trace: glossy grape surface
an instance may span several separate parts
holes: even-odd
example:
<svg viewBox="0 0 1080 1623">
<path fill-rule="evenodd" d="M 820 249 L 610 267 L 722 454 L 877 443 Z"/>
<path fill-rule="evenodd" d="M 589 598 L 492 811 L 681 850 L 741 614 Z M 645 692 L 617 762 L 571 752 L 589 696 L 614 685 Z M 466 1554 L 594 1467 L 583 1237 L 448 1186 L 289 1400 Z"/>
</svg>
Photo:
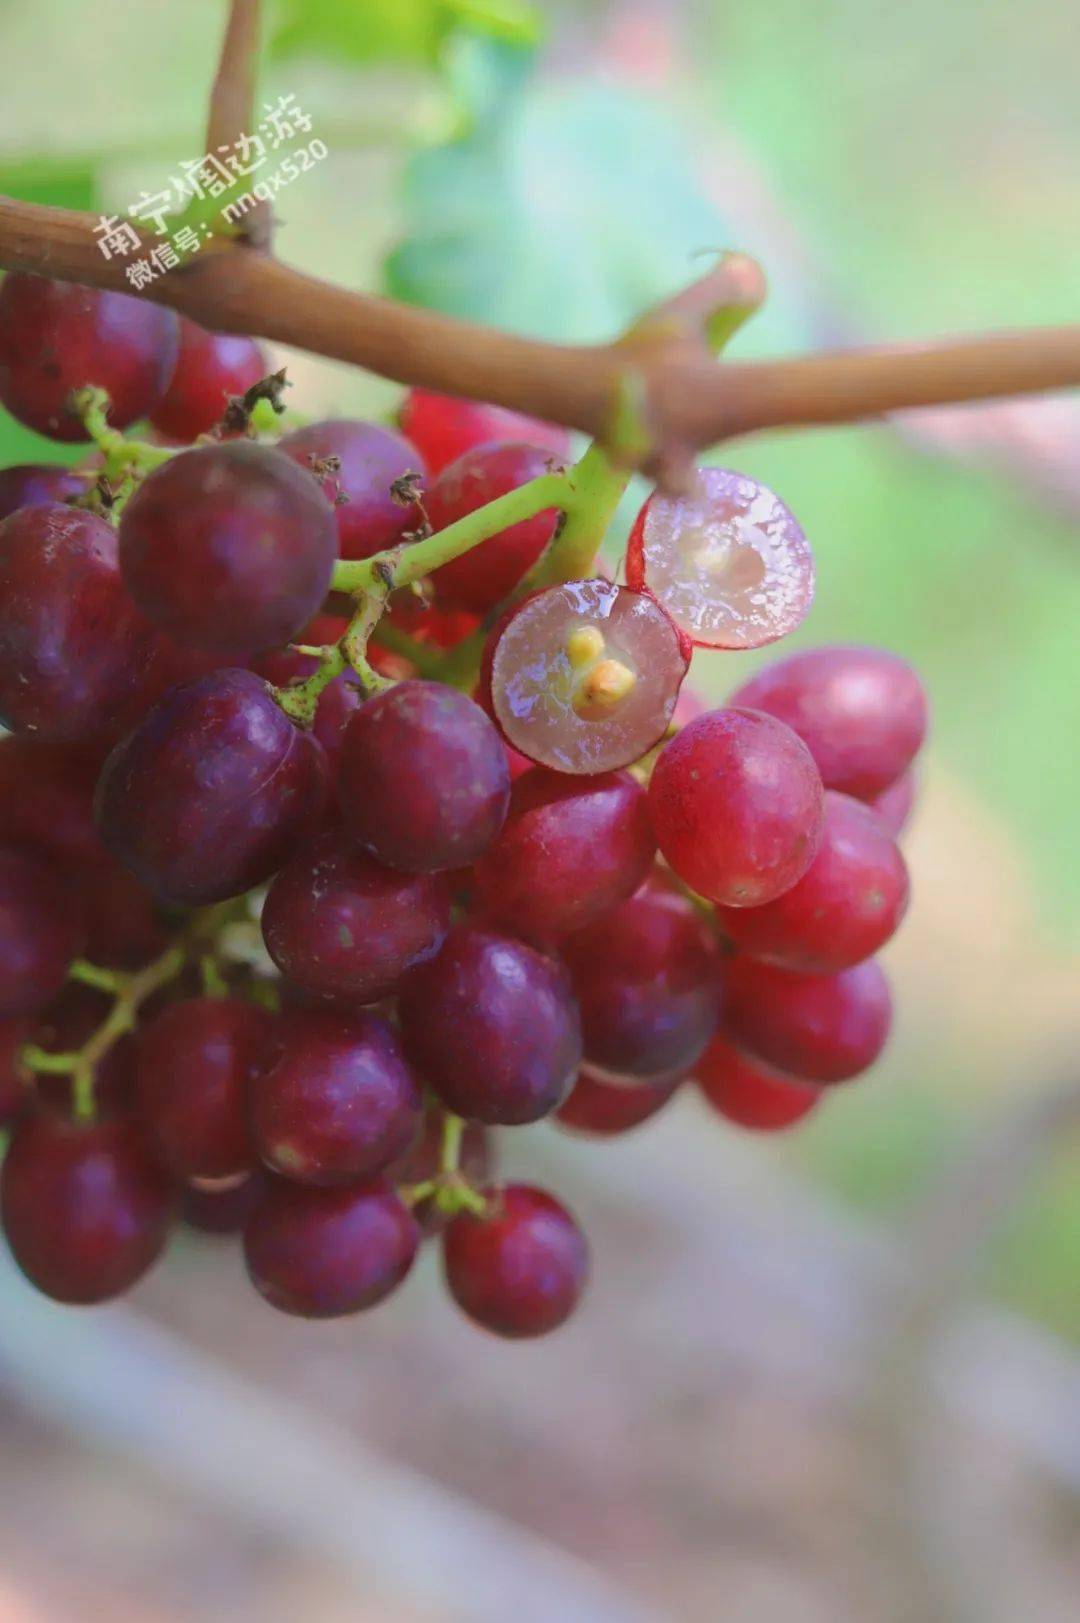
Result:
<svg viewBox="0 0 1080 1623">
<path fill-rule="evenodd" d="M 179 317 L 179 345 L 176 363 L 167 391 L 149 415 L 152 425 L 169 440 L 187 443 L 219 426 L 231 398 L 240 396 L 267 375 L 269 367 L 265 353 L 257 341 L 249 337 L 210 332 L 185 317 Z"/>
<path fill-rule="evenodd" d="M 432 580 L 441 603 L 482 614 L 488 612 L 508 596 L 539 557 L 554 535 L 558 512 L 550 508 L 497 532 L 434 572 Z M 443 469 L 426 494 L 425 507 L 433 530 L 437 533 L 472 512 L 551 470 L 552 458 L 549 450 L 519 442 L 480 445 Z"/>
<path fill-rule="evenodd" d="M 421 454 L 432 477 L 440 473 L 444 467 L 475 447 L 495 441 L 523 441 L 542 448 L 563 461 L 569 456 L 571 440 L 569 433 L 563 428 L 505 408 L 413 387 L 407 394 L 400 413 L 400 425 L 403 432 Z"/>
<path fill-rule="evenodd" d="M 852 1079 L 873 1064 L 885 1046 L 892 1019 L 891 995 L 885 975 L 874 959 L 832 975 L 804 975 L 737 957 L 725 969 L 725 1029 L 735 1043 L 750 1055 L 793 1077 L 826 1085 Z"/>
<path fill-rule="evenodd" d="M 341 465 L 318 476 L 325 497 L 332 505 L 342 559 L 361 559 L 400 543 L 407 532 L 419 529 L 421 516 L 414 504 L 394 499 L 393 485 L 410 473 L 424 476 L 424 463 L 414 446 L 392 431 L 375 424 L 357 420 L 333 419 L 315 423 L 289 433 L 279 443 L 280 450 L 307 471 L 333 458 Z"/>
<path fill-rule="evenodd" d="M 822 1089 L 790 1077 L 777 1075 L 733 1046 L 724 1035 L 717 1035 L 696 1064 L 695 1073 L 700 1089 L 712 1107 L 729 1122 L 747 1129 L 766 1132 L 781 1131 L 801 1121 L 819 1105 L 823 1096 Z"/>
<path fill-rule="evenodd" d="M 546 1334 L 559 1327 L 573 1312 L 587 1281 L 589 1262 L 587 1246 L 581 1229 L 566 1208 L 545 1191 L 523 1184 L 512 1184 L 490 1192 L 490 1214 L 482 1217 L 463 1211 L 449 1225 L 443 1237 L 445 1278 L 453 1298 L 469 1317 L 486 1329 L 507 1338 L 527 1338 Z"/>
</svg>

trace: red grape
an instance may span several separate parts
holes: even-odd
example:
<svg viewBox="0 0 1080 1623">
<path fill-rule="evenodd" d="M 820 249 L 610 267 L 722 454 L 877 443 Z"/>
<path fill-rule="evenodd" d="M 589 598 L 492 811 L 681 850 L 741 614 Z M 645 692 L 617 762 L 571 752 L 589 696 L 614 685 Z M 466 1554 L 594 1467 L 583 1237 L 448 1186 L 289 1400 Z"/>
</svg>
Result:
<svg viewBox="0 0 1080 1623">
<path fill-rule="evenodd" d="M 483 1217 L 462 1211 L 448 1226 L 443 1239 L 445 1277 L 451 1294 L 464 1312 L 480 1326 L 507 1338 L 526 1338 L 546 1334 L 563 1324 L 577 1304 L 587 1281 L 589 1265 L 587 1245 L 582 1231 L 570 1213 L 548 1193 L 529 1185 L 511 1184 L 490 1193 L 490 1212 Z"/>
<path fill-rule="evenodd" d="M 478 705 L 465 695 L 436 681 L 408 680 L 369 699 L 350 717 L 342 743 L 339 784 L 343 823 L 348 833 L 383 864 L 409 872 L 448 870 L 467 866 L 487 848 L 504 822 L 509 796 L 509 773 L 503 744 L 494 726 Z"/>
<path fill-rule="evenodd" d="M 247 1223 L 243 1238 L 249 1278 L 268 1302 L 282 1311 L 308 1318 L 329 1318 L 355 1313 L 379 1303 L 402 1282 L 412 1266 L 419 1243 L 419 1231 L 414 1218 L 395 1192 L 380 1182 L 340 1189 L 318 1189 L 276 1179 L 270 1181 Z"/>
<path fill-rule="evenodd" d="M 46 1005 L 64 983 L 71 961 L 81 952 L 85 940 L 81 909 L 71 898 L 61 876 L 43 858 L 27 850 L 3 845 L 0 849 L 0 1020 L 35 1012 Z"/>
<path fill-rule="evenodd" d="M 809 1114 L 823 1098 L 822 1089 L 790 1077 L 773 1074 L 759 1062 L 740 1052 L 722 1035 L 716 1035 L 697 1064 L 696 1076 L 700 1089 L 712 1107 L 727 1120 L 745 1128 L 761 1131 L 779 1131 L 795 1124 Z"/>
<path fill-rule="evenodd" d="M 491 634 L 485 658 L 482 701 L 495 717 L 508 743 L 537 763 L 565 773 L 594 774 L 631 765 L 657 743 L 669 725 L 689 656 L 671 620 L 651 598 L 600 579 L 559 585 L 533 594 L 514 607 Z"/>
<path fill-rule="evenodd" d="M 109 422 L 120 430 L 148 413 L 163 395 L 175 368 L 178 346 L 178 321 L 174 312 L 140 298 L 10 271 L 0 286 L 0 400 L 21 423 L 58 441 L 82 441 L 90 439 L 81 420 L 69 407 L 70 393 L 91 384 L 106 390 L 109 397 Z"/>
<path fill-rule="evenodd" d="M 183 1185 L 181 1192 L 181 1218 L 185 1225 L 204 1234 L 218 1236 L 234 1235 L 245 1227 L 266 1186 L 266 1176 L 259 1167 L 249 1172 L 218 1180 L 199 1180 Z"/>
<path fill-rule="evenodd" d="M 446 1114 L 438 1105 L 431 1103 L 425 1112 L 421 1133 L 407 1152 L 386 1169 L 385 1179 L 401 1190 L 436 1179 L 441 1170 Z M 491 1133 L 478 1122 L 466 1122 L 462 1131 L 458 1163 L 458 1172 L 474 1188 L 485 1184 L 492 1175 L 494 1159 Z M 448 1216 L 430 1196 L 414 1203 L 412 1210 L 425 1238 L 441 1232 L 446 1226 Z"/>
<path fill-rule="evenodd" d="M 416 506 L 396 500 L 391 488 L 408 473 L 424 474 L 424 465 L 415 448 L 394 432 L 374 424 L 346 419 L 320 421 L 287 434 L 279 443 L 279 448 L 306 471 L 328 459 L 338 459 L 339 468 L 319 475 L 320 486 L 333 506 L 342 559 L 361 559 L 401 543 L 406 532 L 418 529 L 421 517 Z M 337 504 L 339 495 L 348 499 Z"/>
<path fill-rule="evenodd" d="M 150 421 L 161 434 L 174 441 L 191 442 L 220 423 L 231 398 L 241 395 L 267 375 L 269 369 L 264 351 L 253 338 L 211 332 L 182 316 L 179 322 L 179 349 L 175 368 L 166 393 L 150 413 Z"/>
<path fill-rule="evenodd" d="M 165 1246 L 174 1210 L 173 1188 L 148 1153 L 130 1121 L 113 1117 L 90 1124 L 72 1123 L 46 1110 L 26 1115 L 14 1129 L 0 1176 L 0 1218 L 15 1261 L 33 1285 L 57 1301 L 74 1304 L 97 1303 L 122 1294 L 147 1272 Z"/>
<path fill-rule="evenodd" d="M 129 599 L 117 565 L 117 535 L 106 521 L 88 512 L 58 504 L 21 509 L 0 524 L 0 722 L 12 729 L 56 742 L 84 738 L 106 726 L 115 710 L 137 693 L 144 680 L 155 636 Z"/>
<path fill-rule="evenodd" d="M 482 614 L 488 612 L 510 594 L 553 538 L 558 517 L 557 509 L 550 508 L 498 532 L 435 571 L 431 578 L 440 602 Z M 486 444 L 469 451 L 442 470 L 426 495 L 425 508 L 435 533 L 490 502 L 548 472 L 553 462 L 550 451 L 519 442 Z"/>
<path fill-rule="evenodd" d="M 633 1078 L 630 1085 L 612 1083 L 605 1074 L 585 1065 L 581 1070 L 568 1097 L 556 1112 L 555 1119 L 562 1128 L 602 1137 L 618 1136 L 649 1120 L 665 1107 L 680 1086 L 682 1075 L 650 1079 Z"/>
<path fill-rule="evenodd" d="M 146 617 L 182 642 L 233 658 L 286 644 L 309 622 L 327 595 L 338 548 L 333 516 L 314 479 L 274 448 L 238 441 L 184 451 L 150 474 L 125 507 L 119 527 L 119 551 L 124 580 Z"/>
<path fill-rule="evenodd" d="M 632 588 L 651 591 L 683 631 L 700 645 L 732 649 L 753 649 L 787 635 L 799 625 L 811 606 L 814 588 L 814 558 L 801 528 L 787 507 L 769 490 L 748 477 L 718 467 L 699 468 L 696 487 L 689 495 L 674 497 L 653 493 L 639 514 L 630 537 L 626 563 L 627 582 Z"/>
<path fill-rule="evenodd" d="M 19 1115 L 32 1097 L 32 1074 L 21 1060 L 22 1047 L 30 1040 L 30 1021 L 24 1017 L 0 1020 L 0 1128 L 7 1128 Z"/>
<path fill-rule="evenodd" d="M 525 938 L 543 943 L 587 924 L 631 895 L 649 872 L 656 851 L 643 790 L 627 772 L 610 773 L 588 778 L 565 776 L 537 766 L 516 779 L 512 790 L 508 818 L 500 834 L 477 865 L 474 879 L 484 915 Z"/>
<path fill-rule="evenodd" d="M 580 1005 L 586 1060 L 611 1072 L 634 1077 L 654 1077 L 684 1070 L 694 1062 L 715 1031 L 720 1011 L 720 957 L 716 939 L 694 906 L 659 876 L 643 885 L 632 898 L 561 944 Z"/>
<path fill-rule="evenodd" d="M 409 875 L 384 868 L 339 831 L 328 832 L 302 849 L 278 875 L 270 889 L 263 912 L 263 932 L 269 954 L 287 978 L 308 992 L 370 1004 L 392 994 L 405 971 L 431 957 L 440 948 L 449 927 L 450 903 L 445 881 L 437 875 Z"/>
<path fill-rule="evenodd" d="M 139 1032 L 137 1066 L 138 1111 L 148 1136 L 163 1165 L 179 1179 L 230 1177 L 250 1168 L 255 1158 L 248 1128 L 248 1103 L 250 1086 L 271 1057 L 275 1018 L 265 1009 L 240 999 L 199 997 L 180 1001 L 165 1007 Z"/>
<path fill-rule="evenodd" d="M 729 963 L 725 971 L 726 1029 L 734 1042 L 756 1059 L 792 1077 L 823 1084 L 842 1082 L 866 1070 L 881 1053 L 888 1036 L 892 1013 L 889 984 L 875 959 L 831 975 L 804 975 L 738 957 Z"/>
<path fill-rule="evenodd" d="M 914 772 L 910 769 L 891 785 L 869 800 L 869 804 L 881 822 L 895 838 L 899 838 L 910 820 L 917 794 L 917 784 Z"/>
<path fill-rule="evenodd" d="M 578 1013 L 562 966 L 520 942 L 481 928 L 460 926 L 453 930 L 437 956 L 408 975 L 401 988 L 400 1011 L 406 1052 L 444 1104 L 459 1115 L 490 1124 L 515 1125 L 532 1122 L 551 1112 L 564 1098 L 582 1057 Z"/>
<path fill-rule="evenodd" d="M 439 474 L 444 467 L 475 447 L 494 441 L 525 440 L 564 460 L 570 454 L 570 434 L 563 428 L 505 408 L 414 387 L 407 393 L 401 409 L 400 424 L 403 432 L 422 455 L 432 477 Z"/>
<path fill-rule="evenodd" d="M 660 850 L 680 878 L 701 895 L 730 907 L 759 907 L 792 887 L 805 873 L 820 846 L 825 802 L 820 777 L 808 749 L 789 727 L 762 712 L 730 708 L 710 712 L 687 724 L 665 747 L 655 765 L 649 788 L 649 806 Z"/>
<path fill-rule="evenodd" d="M 93 821 L 93 792 L 101 761 L 68 746 L 55 745 L 23 737 L 9 736 L 0 738 L 0 842 L 32 846 L 60 858 L 78 863 L 101 858 L 101 846 Z"/>
<path fill-rule="evenodd" d="M 904 916 L 910 891 L 906 866 L 896 844 L 873 811 L 852 797 L 827 791 L 822 842 L 810 867 L 791 889 L 762 906 L 716 909 L 721 928 L 742 953 L 759 960 L 805 973 L 828 974 L 849 967 L 871 956 L 892 936 Z"/>
<path fill-rule="evenodd" d="M 81 496 L 89 486 L 86 477 L 69 468 L 56 465 L 39 464 L 13 466 L 0 470 L 0 521 L 22 507 L 63 503 L 70 497 Z"/>
<path fill-rule="evenodd" d="M 272 875 L 320 820 L 326 798 L 326 768 L 320 745 L 292 724 L 273 700 L 265 683 L 251 672 L 225 669 L 167 694 L 136 729 L 113 750 L 103 769 L 96 796 L 96 818 L 105 844 L 156 897 L 182 905 L 198 905 L 238 895 Z"/>
<path fill-rule="evenodd" d="M 133 971 L 143 967 L 164 952 L 169 942 L 169 931 L 155 898 L 120 864 L 102 851 L 94 862 L 81 868 L 75 878 L 81 893 L 87 925 L 85 955 L 93 963 L 108 970 Z"/>
<path fill-rule="evenodd" d="M 420 1129 L 422 1113 L 420 1088 L 403 1055 L 394 1029 L 378 1015 L 315 1009 L 288 1013 L 282 1020 L 274 1062 L 251 1092 L 251 1119 L 255 1145 L 264 1162 L 277 1173 L 305 1184 L 332 1185 L 372 1178 L 408 1150 Z"/>
<path fill-rule="evenodd" d="M 869 647 L 835 646 L 800 652 L 759 672 L 732 695 L 731 703 L 769 712 L 792 727 L 806 743 L 817 764 L 825 786 L 866 800 L 878 795 L 904 773 L 924 741 L 927 725 L 927 700 L 918 676 L 907 662 L 889 651 Z"/>
</svg>

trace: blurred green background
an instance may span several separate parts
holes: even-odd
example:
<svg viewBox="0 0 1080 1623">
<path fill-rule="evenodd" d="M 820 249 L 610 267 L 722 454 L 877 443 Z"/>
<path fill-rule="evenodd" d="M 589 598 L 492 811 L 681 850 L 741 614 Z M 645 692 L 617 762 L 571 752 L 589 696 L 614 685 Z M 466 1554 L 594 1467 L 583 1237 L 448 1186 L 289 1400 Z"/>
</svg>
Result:
<svg viewBox="0 0 1080 1623">
<path fill-rule="evenodd" d="M 1043 0 L 1023 9 L 994 0 L 889 7 L 864 0 L 553 5 L 538 12 L 515 0 L 285 0 L 272 10 L 266 93 L 295 92 L 331 157 L 279 198 L 281 254 L 325 276 L 550 338 L 601 339 L 697 272 L 710 249 L 739 245 L 763 259 L 773 288 L 769 306 L 736 341 L 742 355 L 989 326 L 1076 320 L 1080 285 L 1080 103 L 1076 95 L 1080 40 L 1068 8 Z M 723 448 L 722 458 L 769 482 L 801 518 L 820 560 L 818 605 L 796 641 L 877 640 L 912 657 L 928 681 L 935 717 L 922 803 L 909 845 L 916 886 L 912 918 L 890 956 L 898 989 L 899 1029 L 887 1062 L 777 1151 L 877 1214 L 902 1212 L 972 1128 L 1008 1099 L 1026 1096 L 1075 1060 L 1080 978 L 1080 405 L 1073 399 L 914 416 L 891 424 L 760 439 Z M 223 16 L 217 0 L 148 7 L 6 0 L 0 9 L 0 59 L 11 64 L 0 109 L 0 192 L 114 213 L 197 151 Z M 995 1288 L 1056 1327 L 1080 1338 L 1080 1180 L 1066 1147 L 1013 1222 L 995 1263 Z M 290 356 L 298 406 L 388 413 L 397 391 L 356 371 Z M 699 655 L 693 680 L 716 699 L 745 676 L 752 660 Z M 0 452 L 5 462 L 58 454 L 4 418 Z"/>
</svg>

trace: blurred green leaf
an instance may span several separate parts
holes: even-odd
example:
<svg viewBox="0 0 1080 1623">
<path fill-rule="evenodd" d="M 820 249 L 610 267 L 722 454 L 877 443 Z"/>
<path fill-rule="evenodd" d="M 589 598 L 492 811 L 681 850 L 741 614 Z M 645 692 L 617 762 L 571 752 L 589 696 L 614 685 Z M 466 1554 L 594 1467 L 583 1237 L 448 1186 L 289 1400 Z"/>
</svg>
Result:
<svg viewBox="0 0 1080 1623">
<path fill-rule="evenodd" d="M 519 45 L 535 45 L 542 31 L 538 13 L 523 0 L 391 0 L 349 0 L 287 0 L 270 45 L 270 54 L 277 58 L 315 53 L 358 63 L 386 60 L 436 62 L 447 38 L 458 28 Z"/>
</svg>

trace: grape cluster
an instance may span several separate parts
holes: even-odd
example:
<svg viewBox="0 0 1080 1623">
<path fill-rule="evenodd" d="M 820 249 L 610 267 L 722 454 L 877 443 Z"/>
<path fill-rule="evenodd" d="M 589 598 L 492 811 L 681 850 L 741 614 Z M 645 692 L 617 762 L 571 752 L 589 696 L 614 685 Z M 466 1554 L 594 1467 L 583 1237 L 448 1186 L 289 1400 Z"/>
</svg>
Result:
<svg viewBox="0 0 1080 1623">
<path fill-rule="evenodd" d="M 878 1057 L 892 1019 L 888 985 L 874 957 L 904 916 L 909 880 L 896 841 L 913 799 L 912 763 L 927 726 L 923 690 L 906 662 L 880 650 L 838 647 L 795 655 L 759 673 L 713 711 L 682 687 L 694 648 L 756 648 L 793 630 L 811 604 L 814 563 L 802 530 L 777 497 L 745 477 L 707 468 L 690 496 L 650 498 L 631 534 L 624 581 L 536 576 L 559 547 L 555 508 L 504 526 L 435 567 L 417 587 L 394 590 L 390 559 L 563 465 L 571 450 L 562 430 L 484 405 L 411 390 L 396 429 L 338 418 L 259 441 L 244 426 L 267 363 L 252 341 L 212 335 L 136 299 L 9 274 L 0 293 L 0 400 L 20 420 L 60 441 L 91 438 L 79 390 L 106 390 L 114 489 L 92 453 L 84 470 L 39 466 L 0 471 L 0 876 L 0 1118 L 10 1131 L 0 1182 L 0 1220 L 26 1277 L 60 1302 L 99 1302 L 129 1288 L 152 1266 L 176 1222 L 241 1235 L 250 1280 L 275 1308 L 314 1318 L 369 1308 L 402 1284 L 425 1237 L 439 1236 L 449 1293 L 474 1322 L 508 1338 L 552 1331 L 573 1311 L 588 1274 L 586 1239 L 571 1213 L 547 1191 L 495 1176 L 495 1132 L 550 1118 L 572 1131 L 610 1137 L 653 1117 L 692 1079 L 725 1119 L 760 1131 L 789 1127 Z M 337 566 L 385 556 L 371 645 L 334 586 Z M 146 417 L 176 452 L 134 441 L 117 453 L 115 430 Z"/>
</svg>

